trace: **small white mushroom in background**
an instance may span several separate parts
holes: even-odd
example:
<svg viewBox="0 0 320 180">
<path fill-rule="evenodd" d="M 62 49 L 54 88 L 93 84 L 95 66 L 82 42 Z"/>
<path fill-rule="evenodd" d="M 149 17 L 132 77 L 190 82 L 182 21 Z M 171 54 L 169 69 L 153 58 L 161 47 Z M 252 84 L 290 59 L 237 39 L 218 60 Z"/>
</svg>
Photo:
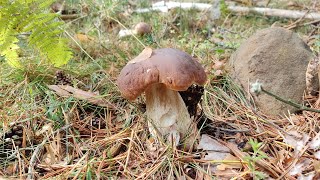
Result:
<svg viewBox="0 0 320 180">
<path fill-rule="evenodd" d="M 140 35 L 140 36 L 150 33 L 152 28 L 151 27 L 150 25 L 144 22 L 139 22 L 139 23 L 135 25 L 134 29 L 129 29 L 123 30 L 123 29 L 119 31 L 119 37 L 124 37 L 132 35 Z"/>
<path fill-rule="evenodd" d="M 155 137 L 163 137 L 167 142 L 171 142 L 175 145 L 178 145 L 181 139 L 189 135 L 192 130 L 192 119 L 191 119 L 186 106 L 178 91 L 185 91 L 193 84 L 203 85 L 206 81 L 207 77 L 203 68 L 199 62 L 198 62 L 188 54 L 177 49 L 167 48 L 153 50 L 150 48 L 146 48 L 135 58 L 129 62 L 121 71 L 117 80 L 117 84 L 122 94 L 122 96 L 130 100 L 134 100 L 145 91 L 146 99 L 146 112 L 148 119 L 150 133 Z M 186 138 L 186 145 L 191 147 L 190 141 Z"/>
</svg>

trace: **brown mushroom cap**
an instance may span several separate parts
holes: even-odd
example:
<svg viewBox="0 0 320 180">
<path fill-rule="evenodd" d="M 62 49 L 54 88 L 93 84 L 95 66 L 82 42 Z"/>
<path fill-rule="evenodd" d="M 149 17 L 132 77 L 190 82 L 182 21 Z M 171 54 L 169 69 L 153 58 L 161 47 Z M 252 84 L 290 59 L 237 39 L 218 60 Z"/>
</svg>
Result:
<svg viewBox="0 0 320 180">
<path fill-rule="evenodd" d="M 207 77 L 203 68 L 199 62 L 198 62 L 188 54 L 184 52 L 177 49 L 167 48 L 153 50 L 147 47 L 139 56 L 129 62 L 122 70 L 117 80 L 117 84 L 123 96 L 124 97 L 130 100 L 134 100 L 143 92 L 144 92 L 149 85 L 157 83 L 161 83 L 165 84 L 167 88 L 177 91 L 184 91 L 193 84 L 203 85 L 206 81 Z"/>
<path fill-rule="evenodd" d="M 137 24 L 134 29 L 138 35 L 143 35 L 151 32 L 151 26 L 148 24 L 144 22 L 141 22 Z"/>
</svg>

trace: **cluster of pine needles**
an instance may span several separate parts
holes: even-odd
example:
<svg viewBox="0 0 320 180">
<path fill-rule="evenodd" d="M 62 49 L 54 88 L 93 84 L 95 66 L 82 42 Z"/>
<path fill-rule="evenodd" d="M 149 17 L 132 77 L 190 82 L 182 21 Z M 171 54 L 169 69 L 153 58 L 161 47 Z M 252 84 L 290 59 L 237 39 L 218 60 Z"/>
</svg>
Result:
<svg viewBox="0 0 320 180">
<path fill-rule="evenodd" d="M 304 174 L 317 172 L 317 160 L 313 157 L 314 151 L 306 146 L 298 152 L 290 144 L 284 142 L 284 137 L 287 137 L 288 132 L 293 130 L 308 135 L 309 141 L 317 135 L 319 124 L 319 114 L 307 111 L 281 119 L 269 117 L 255 111 L 254 105 L 250 100 L 250 96 L 244 92 L 226 76 L 217 81 L 212 82 L 206 85 L 202 100 L 198 106 L 198 114 L 194 120 L 198 125 L 200 134 L 207 134 L 215 138 L 231 150 L 231 154 L 237 158 L 233 163 L 241 164 L 240 168 L 232 168 L 228 170 L 212 170 L 217 164 L 231 163 L 227 160 L 216 161 L 204 160 L 205 152 L 198 149 L 186 151 L 178 147 L 173 147 L 162 142 L 157 143 L 149 134 L 145 114 L 137 107 L 142 106 L 137 102 L 131 103 L 118 96 L 111 102 L 118 108 L 114 109 L 102 108 L 72 99 L 61 99 L 63 103 L 55 104 L 54 113 L 62 113 L 64 118 L 60 128 L 44 115 L 44 109 L 39 107 L 26 112 L 13 123 L 6 125 L 11 130 L 6 130 L 2 135 L 3 139 L 0 146 L 1 167 L 0 172 L 2 176 L 7 176 L 36 179 L 106 179 L 112 177 L 116 177 L 124 179 L 178 179 L 183 177 L 187 179 L 221 177 L 219 178 L 248 179 L 256 172 L 261 172 L 265 177 L 293 179 L 289 172 L 299 164 L 307 159 L 315 161 L 303 169 Z M 266 157 L 254 160 L 253 148 L 247 143 L 252 139 L 263 144 L 258 148 Z M 2 118 L 13 119 L 8 114 L 1 111 Z M 48 92 L 47 96 L 42 101 L 47 101 L 52 94 Z M 33 113 L 32 118 L 28 119 L 28 113 Z M 254 163 L 254 169 L 249 165 Z M 196 146 L 200 140 L 194 142 Z"/>
</svg>

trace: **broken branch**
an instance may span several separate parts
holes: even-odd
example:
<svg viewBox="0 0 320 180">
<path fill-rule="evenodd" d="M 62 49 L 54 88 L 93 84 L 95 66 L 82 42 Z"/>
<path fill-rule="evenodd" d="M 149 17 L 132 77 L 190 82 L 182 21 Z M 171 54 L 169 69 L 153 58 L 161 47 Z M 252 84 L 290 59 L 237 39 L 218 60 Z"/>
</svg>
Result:
<svg viewBox="0 0 320 180">
<path fill-rule="evenodd" d="M 304 19 L 319 20 L 320 18 L 320 13 L 316 13 L 304 11 L 290 10 L 279 9 L 267 8 L 254 7 L 232 6 L 228 6 L 228 10 L 235 13 L 254 13 L 261 14 L 267 16 L 286 18 L 296 19 L 300 19 L 300 18 Z M 166 2 L 162 1 L 155 3 L 150 8 L 140 9 L 135 10 L 135 12 L 140 13 L 155 11 L 167 12 L 172 9 L 176 8 L 187 9 L 192 9 L 190 8 L 196 9 L 202 11 L 212 10 L 213 11 L 219 11 L 219 8 L 215 8 L 216 4 L 196 3 L 185 3 L 170 1 Z"/>
</svg>

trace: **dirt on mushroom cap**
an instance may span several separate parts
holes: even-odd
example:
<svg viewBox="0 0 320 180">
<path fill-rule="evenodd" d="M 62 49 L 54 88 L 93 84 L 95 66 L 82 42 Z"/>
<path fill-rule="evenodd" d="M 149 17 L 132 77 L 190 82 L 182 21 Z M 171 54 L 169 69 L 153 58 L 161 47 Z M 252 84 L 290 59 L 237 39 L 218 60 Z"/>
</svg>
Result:
<svg viewBox="0 0 320 180">
<path fill-rule="evenodd" d="M 180 50 L 171 48 L 165 48 L 161 49 L 157 49 L 152 51 L 152 55 L 144 60 L 140 60 L 134 63 L 128 63 L 121 71 L 117 81 L 117 84 L 123 96 L 128 99 L 133 100 L 139 96 L 149 85 L 156 83 L 162 83 L 166 85 L 170 89 L 178 91 L 184 91 L 193 84 L 203 85 L 206 81 L 207 77 L 203 68 L 199 62 L 198 62 L 188 54 Z"/>
</svg>

